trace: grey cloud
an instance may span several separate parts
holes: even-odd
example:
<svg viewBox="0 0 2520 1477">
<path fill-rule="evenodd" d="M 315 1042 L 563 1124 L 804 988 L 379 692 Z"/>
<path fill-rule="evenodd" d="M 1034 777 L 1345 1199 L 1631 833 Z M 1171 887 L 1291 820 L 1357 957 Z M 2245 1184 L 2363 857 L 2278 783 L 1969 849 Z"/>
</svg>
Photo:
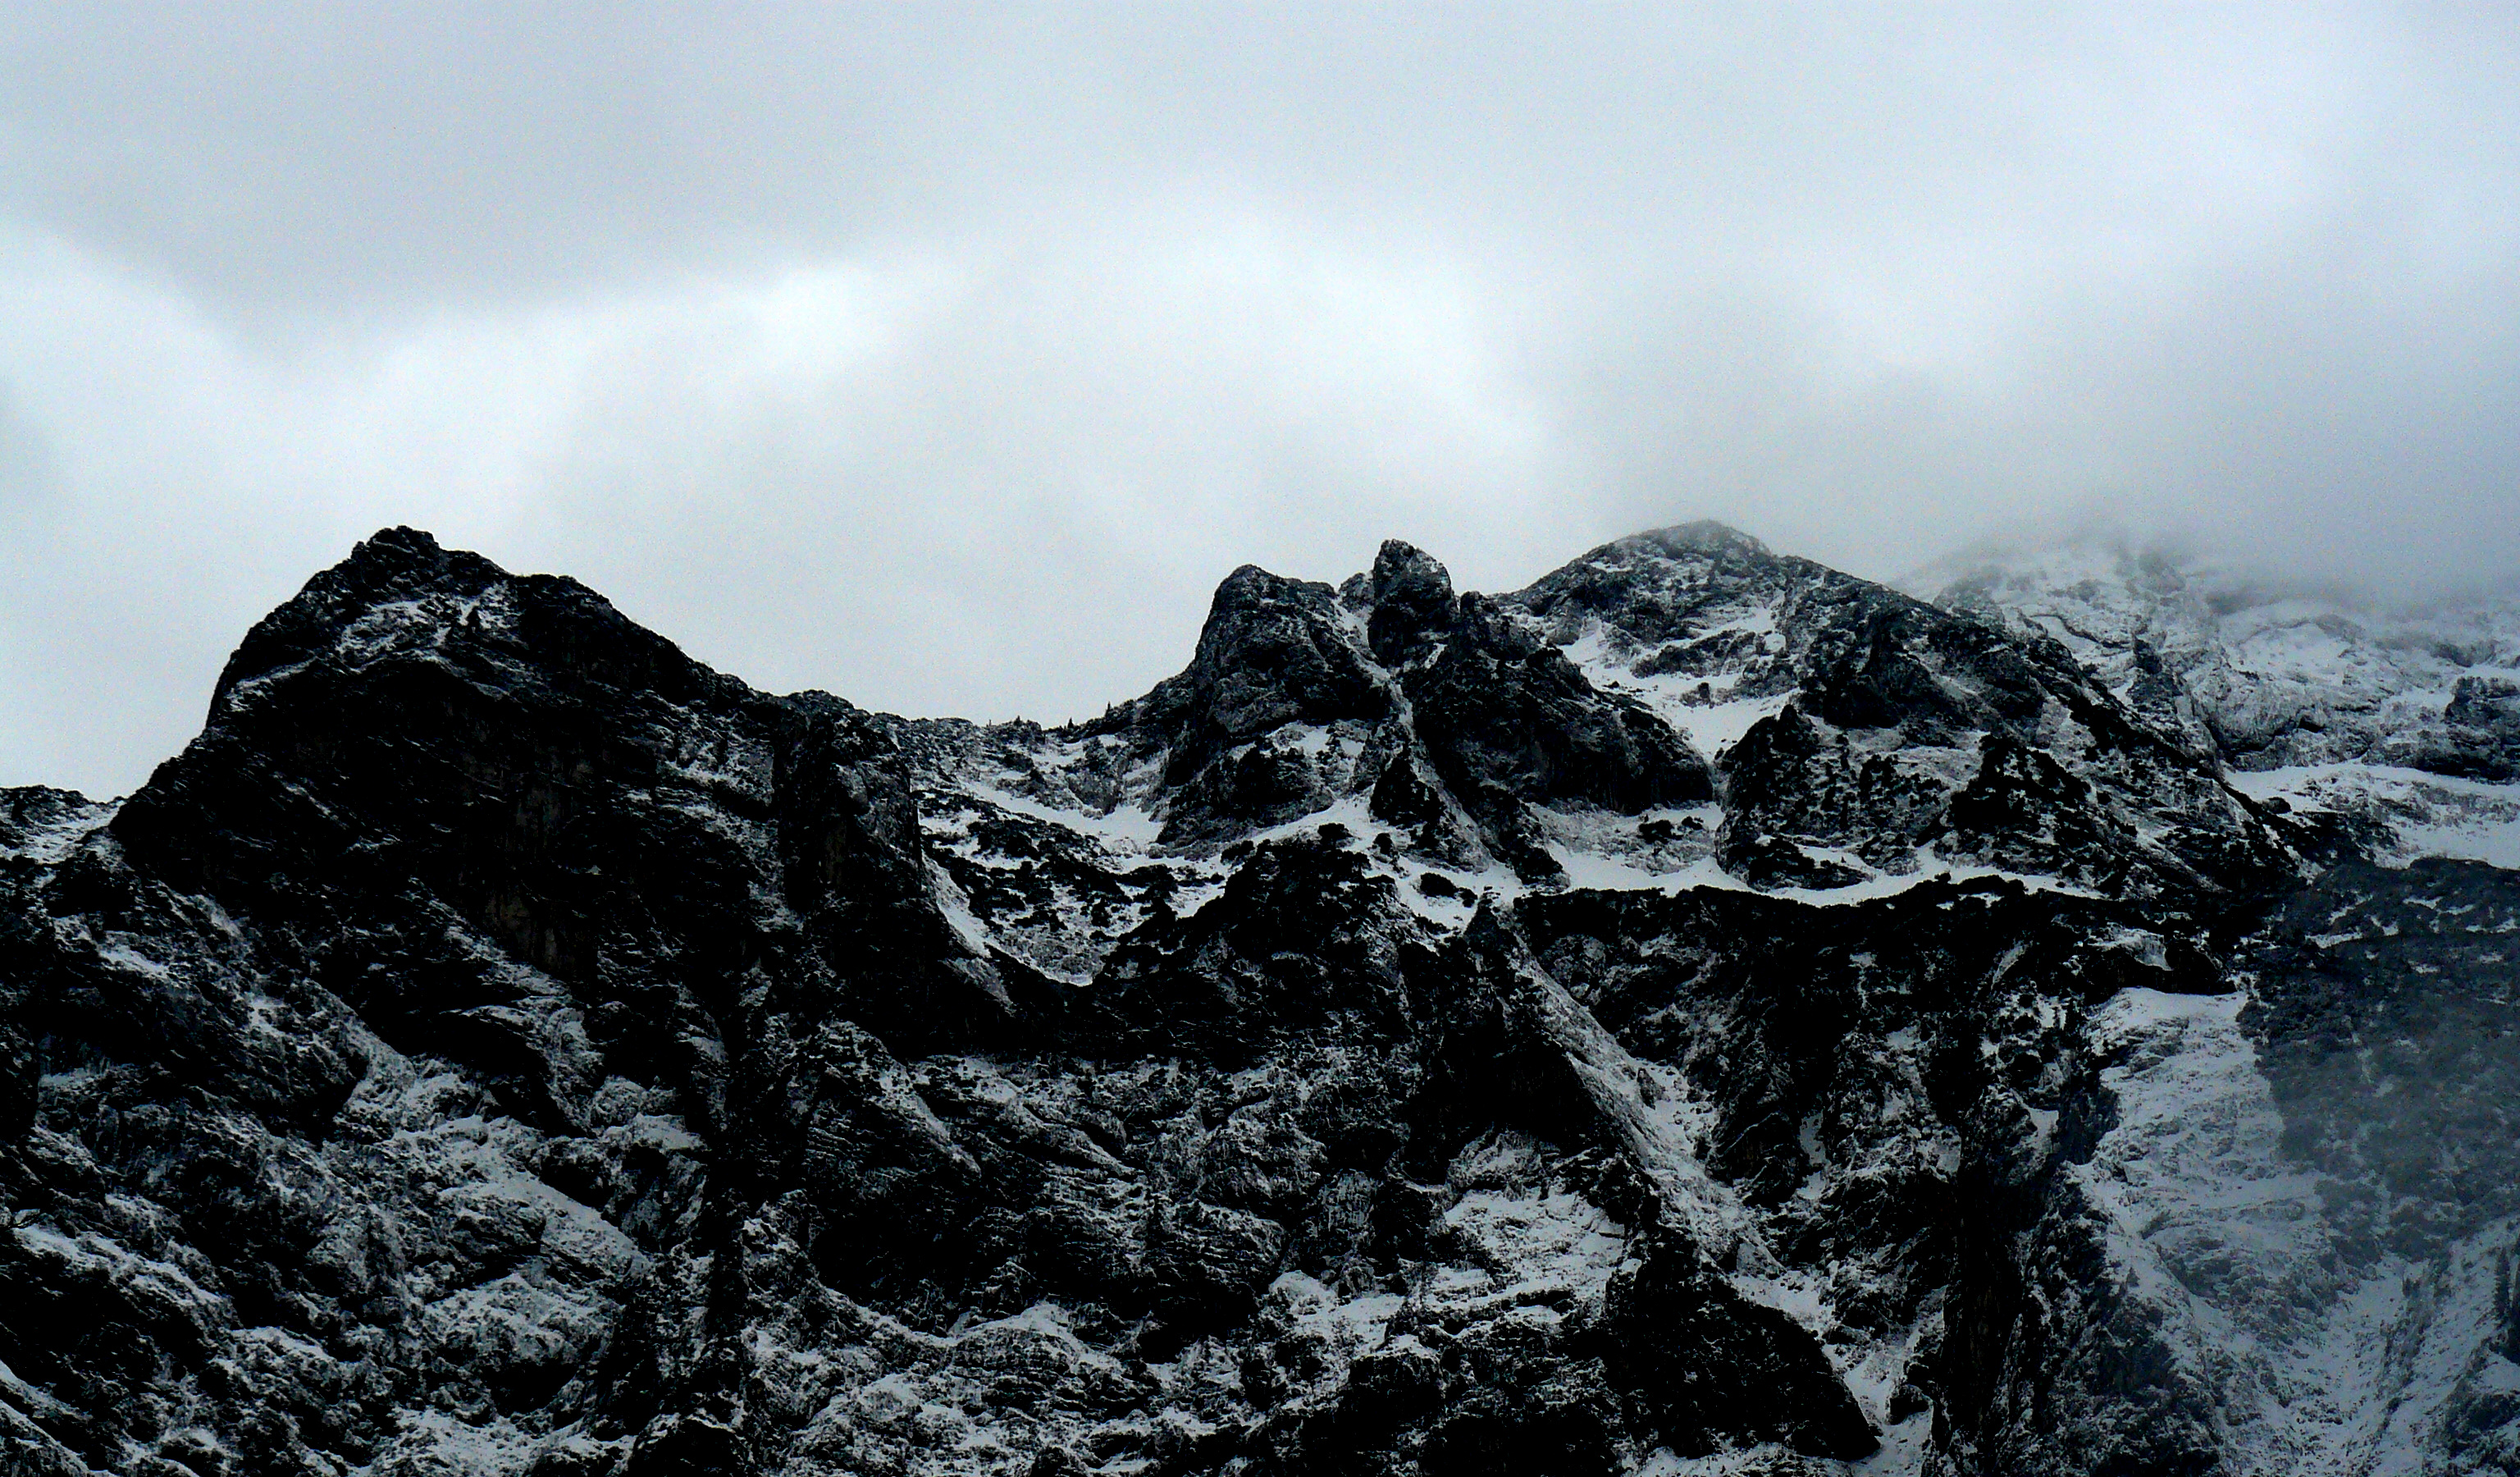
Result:
<svg viewBox="0 0 2520 1477">
<path fill-rule="evenodd" d="M 821 685 L 904 711 L 1067 716 L 1138 691 L 1184 656 L 1215 578 L 1243 560 L 1336 578 L 1395 533 L 1434 548 L 1469 586 L 1515 585 L 1599 537 L 1706 513 L 1876 577 L 1999 531 L 2101 516 L 2299 575 L 2421 589 L 2508 578 L 2520 557 L 2520 28 L 2498 9 L 1272 8 L 257 6 L 0 6 L 0 779 L 125 790 L 189 732 L 218 662 L 249 620 L 378 524 L 413 521 L 518 566 L 575 572 L 704 658 L 769 686 Z"/>
</svg>

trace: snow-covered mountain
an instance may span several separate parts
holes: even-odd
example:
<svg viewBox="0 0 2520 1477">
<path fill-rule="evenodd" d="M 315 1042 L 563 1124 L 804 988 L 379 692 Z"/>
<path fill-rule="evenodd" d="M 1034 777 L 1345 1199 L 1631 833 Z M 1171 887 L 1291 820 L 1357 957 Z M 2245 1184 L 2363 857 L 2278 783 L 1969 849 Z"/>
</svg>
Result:
<svg viewBox="0 0 2520 1477">
<path fill-rule="evenodd" d="M 2474 598 L 2408 605 L 2347 596 L 2270 591 L 2247 579 L 2104 539 L 2088 539 L 1947 564 L 1908 583 L 1947 607 L 1974 614 L 2024 635 L 2051 637 L 2157 727 L 2228 763 L 2238 787 L 2262 799 L 2304 804 L 2353 819 L 2399 855 L 2465 854 L 2520 867 L 2520 835 L 2511 831 L 2510 783 L 2520 780 L 2520 601 Z"/>
<path fill-rule="evenodd" d="M 43 789 L 0 793 L 0 1450 L 39 1473 L 1943 1473 L 2511 1471 L 2520 1465 L 2519 1153 L 2520 1004 L 2520 617 L 2495 607 L 2384 617 L 2246 597 L 2167 563 L 2065 550 L 1964 571 L 1920 600 L 1698 524 L 1607 544 L 1513 595 L 1460 594 L 1431 556 L 1396 542 L 1341 587 L 1236 571 L 1182 673 L 1093 722 L 1059 728 L 887 718 L 820 693 L 772 698 L 698 666 L 569 579 L 513 576 L 406 529 L 382 531 L 254 628 L 223 674 L 202 735 L 119 805 Z"/>
</svg>

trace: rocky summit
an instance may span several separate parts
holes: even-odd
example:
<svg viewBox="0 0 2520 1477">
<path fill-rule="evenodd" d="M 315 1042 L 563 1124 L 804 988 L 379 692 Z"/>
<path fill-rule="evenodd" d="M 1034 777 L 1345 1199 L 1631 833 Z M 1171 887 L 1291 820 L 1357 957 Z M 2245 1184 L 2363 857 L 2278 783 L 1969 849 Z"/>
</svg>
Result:
<svg viewBox="0 0 2520 1477">
<path fill-rule="evenodd" d="M 34 788 L 0 792 L 0 1465 L 30 1477 L 1295 1474 L 2334 1474 L 2520 1472 L 2520 610 L 2491 605 L 2388 614 L 2228 587 L 2175 562 L 2088 549 L 1988 561 L 1912 596 L 1697 524 L 1606 544 L 1514 594 L 1462 593 L 1429 554 L 1393 542 L 1341 586 L 1235 571 L 1179 676 L 1066 728 L 895 718 L 816 692 L 772 697 L 701 666 L 569 578 L 517 576 L 404 528 L 382 531 L 251 629 L 220 677 L 202 735 L 119 803 Z"/>
</svg>

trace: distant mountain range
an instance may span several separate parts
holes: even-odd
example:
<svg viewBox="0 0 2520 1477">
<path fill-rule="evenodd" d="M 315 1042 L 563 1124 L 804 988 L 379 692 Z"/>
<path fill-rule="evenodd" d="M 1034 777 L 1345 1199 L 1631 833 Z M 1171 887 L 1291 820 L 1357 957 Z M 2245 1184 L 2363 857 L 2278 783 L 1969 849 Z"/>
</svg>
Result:
<svg viewBox="0 0 2520 1477">
<path fill-rule="evenodd" d="M 2253 593 L 2158 556 L 2068 545 L 1953 568 L 1902 594 L 1701 523 L 1608 543 L 1512 595 L 1461 594 L 1431 556 L 1396 541 L 1340 587 L 1235 571 L 1179 676 L 1066 728 L 891 718 L 820 692 L 772 697 L 698 665 L 569 578 L 513 575 L 405 528 L 380 532 L 247 633 L 197 739 L 119 804 L 38 787 L 0 795 L 0 1467 L 28 1474 L 2071 1474 L 2520 1472 L 2520 606 L 2387 613 Z"/>
</svg>

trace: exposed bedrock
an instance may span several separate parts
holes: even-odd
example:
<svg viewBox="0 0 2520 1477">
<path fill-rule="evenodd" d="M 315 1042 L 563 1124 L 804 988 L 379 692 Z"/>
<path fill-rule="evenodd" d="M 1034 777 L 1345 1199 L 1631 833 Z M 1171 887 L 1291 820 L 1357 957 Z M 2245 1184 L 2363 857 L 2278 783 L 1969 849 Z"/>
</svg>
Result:
<svg viewBox="0 0 2520 1477">
<path fill-rule="evenodd" d="M 1060 727 L 890 718 L 818 692 L 770 697 L 698 664 L 587 590 L 385 530 L 253 628 L 220 678 L 201 736 L 119 803 L 32 788 L 0 797 L 0 1470 L 54 1474 L 1011 1474 L 2132 1473 L 2508 1470 L 2520 1446 L 2510 1120 L 2513 874 L 2492 861 L 2514 688 L 2468 669 L 2408 741 L 2449 745 L 2425 768 L 2324 768 L 2291 788 L 2233 766 L 2188 646 L 2078 647 L 1998 599 L 1941 608 L 1697 524 L 1606 544 L 1515 594 L 1462 592 L 1427 553 L 1395 541 L 1337 588 L 1243 568 L 1226 578 L 1185 671 L 1093 721 Z"/>
</svg>

